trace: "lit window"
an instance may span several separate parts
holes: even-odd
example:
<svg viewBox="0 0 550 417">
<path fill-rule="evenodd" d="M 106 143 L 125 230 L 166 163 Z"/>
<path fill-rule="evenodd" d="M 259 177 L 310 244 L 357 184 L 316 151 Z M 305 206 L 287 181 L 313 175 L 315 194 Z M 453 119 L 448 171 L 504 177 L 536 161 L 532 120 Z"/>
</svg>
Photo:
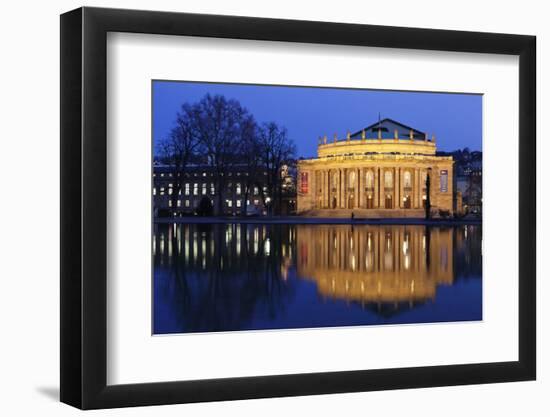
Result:
<svg viewBox="0 0 550 417">
<path fill-rule="evenodd" d="M 255 199 L 257 200 L 254 200 L 254 205 L 256 205 L 256 207 L 259 203 L 259 200 Z"/>
<path fill-rule="evenodd" d="M 448 171 L 446 170 L 441 170 L 440 173 L 440 192 L 447 192 L 448 190 Z"/>
<path fill-rule="evenodd" d="M 258 195 L 259 191 L 259 190 L 257 186 L 254 186 L 253 193 L 254 195 Z"/>
<path fill-rule="evenodd" d="M 374 176 L 372 171 L 370 170 L 369 169 L 366 173 L 366 187 L 371 188 L 373 187 L 374 181 Z M 337 176 L 333 177 L 336 178 L 336 177 Z"/>
<path fill-rule="evenodd" d="M 211 195 L 214 195 L 215 193 L 215 188 L 214 183 L 211 183 L 210 186 L 210 191 Z"/>
<path fill-rule="evenodd" d="M 237 200 L 236 202 L 236 206 L 239 207 L 241 207 L 241 200 Z"/>
<path fill-rule="evenodd" d="M 164 187 L 161 187 L 160 190 L 160 195 L 164 195 L 165 190 Z"/>
<path fill-rule="evenodd" d="M 206 177 L 207 173 L 206 175 L 206 172 L 204 172 L 202 173 L 203 177 Z"/>
<path fill-rule="evenodd" d="M 198 185 L 199 185 L 198 183 L 194 183 L 193 186 L 193 195 L 198 195 Z"/>
<path fill-rule="evenodd" d="M 153 195 L 156 195 L 156 189 L 154 186 L 153 191 Z"/>
<path fill-rule="evenodd" d="M 178 200 L 177 202 L 177 206 L 180 207 L 181 207 L 181 200 Z"/>
<path fill-rule="evenodd" d="M 241 185 L 242 184 L 238 183 L 236 185 L 236 194 L 239 195 L 241 194 Z"/>
<path fill-rule="evenodd" d="M 404 187 L 409 188 L 411 187 L 411 174 L 409 171 L 405 171 L 404 174 Z"/>
<path fill-rule="evenodd" d="M 303 173 L 300 173 L 300 192 L 303 193 L 307 194 L 309 190 L 308 175 L 307 171 Z"/>
<path fill-rule="evenodd" d="M 171 188 L 171 183 L 170 186 L 168 190 L 168 194 L 171 195 L 172 195 L 173 191 L 172 186 Z"/>
<path fill-rule="evenodd" d="M 164 177 L 164 173 L 161 173 L 160 176 L 163 177 Z"/>
<path fill-rule="evenodd" d="M 228 207 L 232 207 L 232 201 L 231 200 L 227 200 L 227 205 Z"/>
<path fill-rule="evenodd" d="M 385 181 L 385 186 L 386 188 L 390 188 L 393 187 L 393 176 L 391 171 L 385 171 L 384 175 Z"/>
<path fill-rule="evenodd" d="M 190 185 L 189 183 L 185 183 L 185 195 L 189 195 L 190 193 Z"/>
<path fill-rule="evenodd" d="M 202 185 L 202 195 L 206 195 L 207 191 L 207 185 L 208 184 L 204 183 Z"/>
<path fill-rule="evenodd" d="M 185 207 L 189 207 L 190 205 L 190 201 L 189 200 L 185 200 Z"/>
<path fill-rule="evenodd" d="M 171 207 L 172 207 L 172 202 L 170 199 L 168 202 L 168 206 Z"/>
</svg>

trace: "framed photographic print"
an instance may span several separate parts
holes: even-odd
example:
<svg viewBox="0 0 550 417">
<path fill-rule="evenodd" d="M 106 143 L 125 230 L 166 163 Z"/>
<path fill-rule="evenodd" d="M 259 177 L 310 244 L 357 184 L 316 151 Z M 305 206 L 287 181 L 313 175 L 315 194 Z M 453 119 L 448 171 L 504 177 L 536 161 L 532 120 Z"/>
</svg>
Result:
<svg viewBox="0 0 550 417">
<path fill-rule="evenodd" d="M 83 8 L 61 15 L 61 401 L 85 409 L 531 380 L 536 376 L 535 257 L 536 240 L 535 133 L 535 38 L 531 36 L 144 11 Z"/>
</svg>

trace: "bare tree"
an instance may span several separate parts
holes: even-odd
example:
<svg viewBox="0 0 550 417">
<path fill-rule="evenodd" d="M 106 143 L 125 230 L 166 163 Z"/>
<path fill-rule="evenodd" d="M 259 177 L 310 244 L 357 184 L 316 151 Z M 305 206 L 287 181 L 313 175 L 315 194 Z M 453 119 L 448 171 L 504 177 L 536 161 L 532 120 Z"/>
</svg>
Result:
<svg viewBox="0 0 550 417">
<path fill-rule="evenodd" d="M 207 94 L 200 102 L 193 106 L 193 125 L 196 129 L 202 152 L 206 156 L 208 164 L 213 168 L 215 175 L 215 183 L 218 196 L 217 207 L 218 214 L 223 213 L 224 192 L 228 183 L 227 176 L 239 162 L 239 150 L 244 136 L 248 135 L 251 127 L 254 123 L 253 116 L 235 100 L 228 100 L 224 96 Z"/>
<path fill-rule="evenodd" d="M 241 209 L 241 214 L 246 216 L 249 198 L 254 187 L 262 188 L 262 174 L 260 154 L 260 148 L 258 138 L 258 126 L 253 118 L 250 117 L 242 123 L 241 143 L 238 152 L 240 156 L 242 167 L 241 171 L 244 175 L 242 182 L 243 203 Z"/>
<path fill-rule="evenodd" d="M 185 103 L 177 114 L 174 126 L 167 137 L 159 142 L 158 148 L 159 154 L 162 160 L 173 168 L 173 178 L 171 195 L 172 207 L 176 207 L 177 199 L 181 192 L 186 170 L 190 163 L 196 156 L 196 152 L 199 145 L 198 137 L 195 129 L 193 125 L 193 116 L 194 112 L 193 107 Z"/>
<path fill-rule="evenodd" d="M 262 125 L 259 129 L 258 137 L 260 153 L 260 158 L 262 167 L 267 174 L 265 179 L 266 183 L 267 193 L 270 198 L 269 204 L 262 187 L 262 198 L 270 213 L 275 214 L 279 214 L 282 194 L 281 168 L 285 164 L 290 162 L 294 157 L 296 152 L 296 148 L 294 143 L 288 136 L 286 128 L 278 126 L 275 122 L 270 122 Z"/>
</svg>

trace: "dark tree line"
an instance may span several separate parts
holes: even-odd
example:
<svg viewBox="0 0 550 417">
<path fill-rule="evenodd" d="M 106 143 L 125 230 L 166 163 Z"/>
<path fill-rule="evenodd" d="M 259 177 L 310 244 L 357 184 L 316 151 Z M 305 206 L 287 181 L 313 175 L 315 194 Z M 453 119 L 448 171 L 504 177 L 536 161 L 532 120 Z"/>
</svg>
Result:
<svg viewBox="0 0 550 417">
<path fill-rule="evenodd" d="M 158 143 L 157 152 L 163 162 L 173 166 L 175 173 L 172 196 L 174 206 L 187 175 L 194 164 L 209 166 L 214 174 L 214 180 L 217 197 L 217 213 L 223 213 L 224 193 L 228 185 L 228 173 L 238 171 L 245 174 L 240 180 L 245 204 L 241 205 L 244 214 L 246 210 L 246 203 L 253 187 L 258 187 L 262 201 L 272 214 L 279 214 L 281 191 L 281 167 L 295 159 L 296 146 L 289 137 L 286 129 L 273 122 L 259 124 L 251 113 L 236 100 L 228 99 L 221 95 L 206 94 L 198 103 L 182 105 L 169 135 Z"/>
</svg>

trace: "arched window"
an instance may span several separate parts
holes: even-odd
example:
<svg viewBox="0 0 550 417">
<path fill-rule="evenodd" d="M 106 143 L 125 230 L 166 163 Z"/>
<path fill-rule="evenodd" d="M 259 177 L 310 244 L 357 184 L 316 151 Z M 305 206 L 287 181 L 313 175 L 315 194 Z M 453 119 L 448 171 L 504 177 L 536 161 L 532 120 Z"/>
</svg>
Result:
<svg viewBox="0 0 550 417">
<path fill-rule="evenodd" d="M 374 176 L 372 171 L 370 170 L 369 169 L 366 173 L 366 187 L 368 188 L 372 188 L 374 185 Z"/>
<path fill-rule="evenodd" d="M 349 174 L 349 187 L 354 187 L 355 185 L 355 171 L 351 171 Z"/>
<path fill-rule="evenodd" d="M 411 174 L 409 171 L 405 171 L 404 174 L 404 187 L 407 188 L 411 188 Z"/>
<path fill-rule="evenodd" d="M 385 171 L 384 176 L 385 181 L 384 181 L 386 189 L 387 188 L 392 188 L 393 186 L 393 176 L 391 171 Z"/>
</svg>

